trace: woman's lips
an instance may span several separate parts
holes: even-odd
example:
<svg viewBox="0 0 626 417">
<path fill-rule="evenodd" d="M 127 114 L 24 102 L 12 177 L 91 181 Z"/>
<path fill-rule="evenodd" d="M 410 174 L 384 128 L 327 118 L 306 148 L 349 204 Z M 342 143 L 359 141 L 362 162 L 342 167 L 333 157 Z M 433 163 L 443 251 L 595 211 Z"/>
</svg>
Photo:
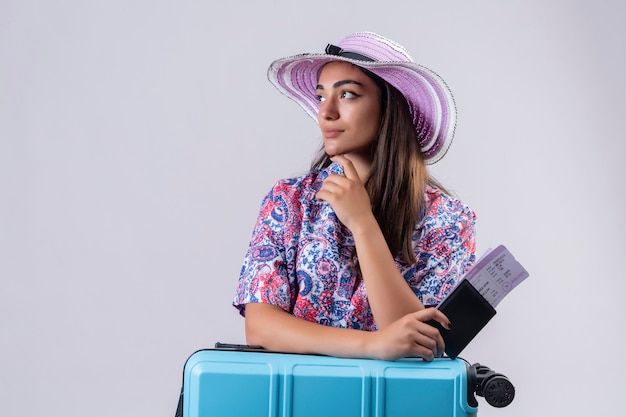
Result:
<svg viewBox="0 0 626 417">
<path fill-rule="evenodd" d="M 343 134 L 343 130 L 337 129 L 326 128 L 321 130 L 325 138 L 334 138 L 338 137 L 342 132 Z"/>
</svg>

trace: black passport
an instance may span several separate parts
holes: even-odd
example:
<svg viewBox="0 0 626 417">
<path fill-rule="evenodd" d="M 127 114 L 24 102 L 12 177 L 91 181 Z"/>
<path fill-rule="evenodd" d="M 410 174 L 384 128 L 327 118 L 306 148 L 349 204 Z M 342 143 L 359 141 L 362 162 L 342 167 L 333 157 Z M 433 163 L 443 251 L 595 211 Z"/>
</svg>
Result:
<svg viewBox="0 0 626 417">
<path fill-rule="evenodd" d="M 447 356 L 453 359 L 457 357 L 461 352 L 492 318 L 497 312 L 474 287 L 470 282 L 464 279 L 460 282 L 446 298 L 441 302 L 437 308 L 448 317 L 451 323 L 451 329 L 447 330 L 437 322 L 432 320 L 427 323 L 439 329 L 445 343 L 445 352 Z"/>
</svg>

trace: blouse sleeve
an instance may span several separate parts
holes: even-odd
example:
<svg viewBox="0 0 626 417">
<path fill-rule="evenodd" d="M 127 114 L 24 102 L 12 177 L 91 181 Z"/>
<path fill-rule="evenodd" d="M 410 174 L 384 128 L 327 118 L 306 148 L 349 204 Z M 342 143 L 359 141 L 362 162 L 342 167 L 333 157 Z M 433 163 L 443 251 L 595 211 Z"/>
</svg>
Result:
<svg viewBox="0 0 626 417">
<path fill-rule="evenodd" d="M 436 205 L 425 220 L 425 225 L 416 246 L 417 265 L 414 278 L 409 281 L 415 292 L 425 306 L 433 306 L 438 304 L 450 291 L 475 262 L 476 240 L 476 215 L 470 208 L 457 200 L 451 199 L 433 203 Z"/>
<path fill-rule="evenodd" d="M 290 233 L 285 226 L 294 224 L 291 218 L 291 212 L 285 191 L 285 185 L 278 182 L 263 199 L 258 217 L 254 228 L 249 246 L 241 270 L 236 295 L 233 302 L 234 306 L 239 309 L 241 315 L 245 316 L 245 303 L 266 303 L 278 306 L 286 311 L 291 311 L 295 297 L 295 279 L 289 276 L 288 270 L 289 258 L 294 251 L 289 249 L 291 244 Z"/>
</svg>

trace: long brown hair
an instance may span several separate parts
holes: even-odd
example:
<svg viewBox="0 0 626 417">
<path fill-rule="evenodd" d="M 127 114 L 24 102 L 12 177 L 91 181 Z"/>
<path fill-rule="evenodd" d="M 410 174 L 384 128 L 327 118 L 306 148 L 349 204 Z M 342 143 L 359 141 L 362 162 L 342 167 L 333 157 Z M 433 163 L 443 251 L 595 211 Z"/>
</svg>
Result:
<svg viewBox="0 0 626 417">
<path fill-rule="evenodd" d="M 372 163 L 369 177 L 365 185 L 371 200 L 373 213 L 380 227 L 393 256 L 399 256 L 402 261 L 408 264 L 416 263 L 412 239 L 417 224 L 426 210 L 424 197 L 426 186 L 432 184 L 442 188 L 427 172 L 408 105 L 403 95 L 394 87 L 369 71 L 360 68 L 378 84 L 380 92 L 381 108 L 381 117 L 378 138 L 372 146 Z M 322 146 L 319 154 L 311 165 L 311 169 L 321 169 L 328 166 L 332 162 Z"/>
</svg>

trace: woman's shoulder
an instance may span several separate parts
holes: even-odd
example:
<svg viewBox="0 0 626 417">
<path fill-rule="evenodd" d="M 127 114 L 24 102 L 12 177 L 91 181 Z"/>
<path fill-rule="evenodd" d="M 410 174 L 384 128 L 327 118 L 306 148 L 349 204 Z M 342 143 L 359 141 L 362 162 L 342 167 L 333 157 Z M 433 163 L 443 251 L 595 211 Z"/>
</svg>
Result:
<svg viewBox="0 0 626 417">
<path fill-rule="evenodd" d="M 425 202 L 426 212 L 423 220 L 426 224 L 431 223 L 435 223 L 442 225 L 441 223 L 456 223 L 461 222 L 474 224 L 476 220 L 476 214 L 471 207 L 456 197 L 435 186 L 429 185 L 426 189 Z"/>
<path fill-rule="evenodd" d="M 274 195 L 288 195 L 294 197 L 308 199 L 313 198 L 318 191 L 329 174 L 333 173 L 342 174 L 341 165 L 334 163 L 325 168 L 317 170 L 312 170 L 300 175 L 279 179 L 273 186 L 271 192 Z"/>
</svg>

